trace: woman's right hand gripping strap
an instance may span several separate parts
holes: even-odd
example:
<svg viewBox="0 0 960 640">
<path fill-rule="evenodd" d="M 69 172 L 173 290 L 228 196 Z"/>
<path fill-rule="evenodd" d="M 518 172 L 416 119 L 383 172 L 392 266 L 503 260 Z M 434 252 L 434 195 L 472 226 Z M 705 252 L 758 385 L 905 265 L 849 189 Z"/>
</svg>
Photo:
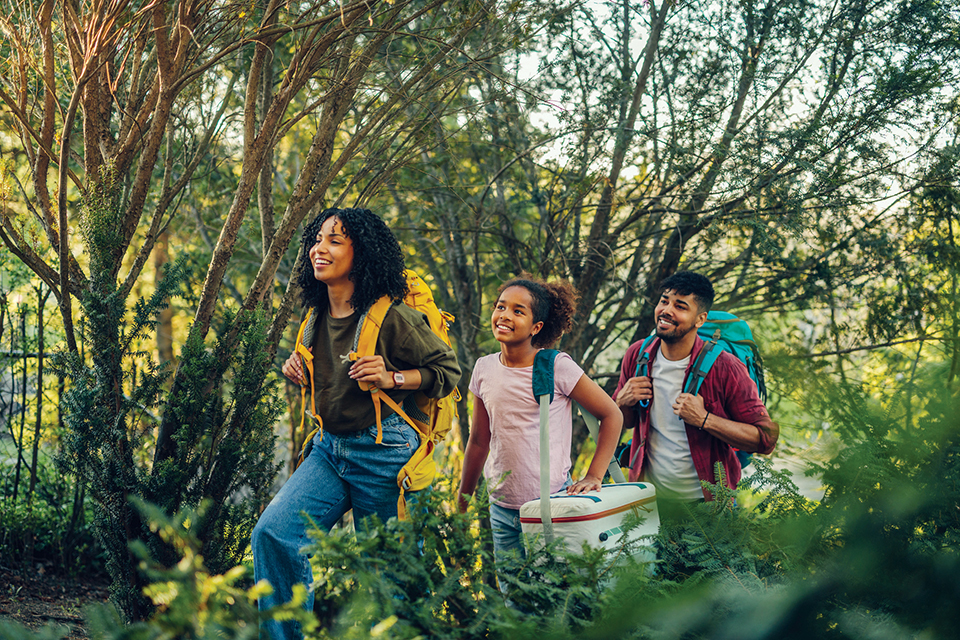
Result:
<svg viewBox="0 0 960 640">
<path fill-rule="evenodd" d="M 322 440 L 322 421 L 317 414 L 315 404 L 315 395 L 313 369 L 313 355 L 304 340 L 305 331 L 315 311 L 311 307 L 299 328 L 294 351 L 300 356 L 302 367 L 310 387 L 311 415 L 320 430 Z M 300 384 L 301 390 L 301 420 L 300 427 L 301 433 L 304 428 L 306 409 L 306 382 L 302 380 Z"/>
</svg>

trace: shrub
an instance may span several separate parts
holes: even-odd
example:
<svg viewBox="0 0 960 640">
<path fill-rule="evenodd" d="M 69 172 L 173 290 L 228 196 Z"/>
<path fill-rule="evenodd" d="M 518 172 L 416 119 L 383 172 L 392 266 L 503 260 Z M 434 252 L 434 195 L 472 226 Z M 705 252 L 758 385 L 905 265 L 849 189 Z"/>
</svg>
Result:
<svg viewBox="0 0 960 640">
<path fill-rule="evenodd" d="M 182 640 L 253 640 L 259 636 L 259 625 L 262 618 L 300 619 L 304 629 L 311 629 L 317 622 L 301 607 L 306 592 L 295 593 L 295 601 L 274 608 L 261 614 L 257 608 L 257 598 L 270 587 L 264 582 L 245 589 L 241 586 L 246 579 L 246 567 L 238 566 L 221 575 L 212 575 L 207 569 L 200 554 L 201 542 L 191 530 L 202 518 L 202 512 L 187 510 L 172 518 L 165 515 L 159 508 L 139 500 L 135 500 L 136 507 L 154 533 L 177 551 L 182 559 L 172 567 L 163 566 L 152 559 L 147 545 L 140 541 L 133 542 L 130 547 L 140 561 L 140 570 L 145 573 L 150 582 L 144 593 L 157 609 L 148 620 L 124 625 L 116 609 L 108 605 L 97 605 L 87 610 L 87 619 L 91 637 L 106 640 L 157 640 L 171 638 Z"/>
<path fill-rule="evenodd" d="M 476 500 L 467 514 L 459 514 L 449 506 L 455 503 L 453 494 L 442 490 L 422 491 L 408 521 L 367 519 L 357 532 L 337 528 L 327 534 L 314 533 L 314 540 L 308 549 L 312 556 L 317 600 L 315 607 L 323 624 L 313 638 L 363 638 L 378 634 L 393 638 L 468 638 L 529 633 L 541 637 L 587 630 L 622 593 L 647 580 L 644 568 L 630 562 L 617 562 L 600 551 L 586 551 L 582 554 L 556 553 L 554 548 L 540 550 L 501 568 L 508 595 L 499 590 L 491 574 L 494 564 L 488 531 L 477 527 L 477 509 L 486 509 L 482 500 Z M 617 589 L 600 589 L 601 577 L 608 583 L 617 582 Z"/>
<path fill-rule="evenodd" d="M 96 542 L 91 524 L 93 507 L 84 491 L 77 492 L 75 483 L 70 475 L 58 474 L 42 455 L 38 467 L 38 480 L 35 492 L 28 503 L 21 492 L 16 504 L 10 500 L 0 501 L 0 556 L 17 569 L 25 562 L 43 563 L 58 573 L 75 575 L 80 572 L 98 574 L 105 571 L 105 563 L 102 552 Z M 13 495 L 7 487 L 13 483 L 9 475 L 0 475 L 0 485 L 3 495 Z"/>
</svg>

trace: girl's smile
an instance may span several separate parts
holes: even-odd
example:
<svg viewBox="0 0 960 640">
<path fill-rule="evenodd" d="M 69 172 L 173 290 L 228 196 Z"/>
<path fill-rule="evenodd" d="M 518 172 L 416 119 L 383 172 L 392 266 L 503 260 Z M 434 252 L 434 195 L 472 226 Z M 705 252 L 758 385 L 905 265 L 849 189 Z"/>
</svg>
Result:
<svg viewBox="0 0 960 640">
<path fill-rule="evenodd" d="M 533 297 L 525 287 L 512 286 L 505 289 L 500 295 L 494 308 L 491 319 L 494 336 L 499 341 L 506 344 L 527 342 L 543 328 L 543 322 L 534 322 Z"/>
</svg>

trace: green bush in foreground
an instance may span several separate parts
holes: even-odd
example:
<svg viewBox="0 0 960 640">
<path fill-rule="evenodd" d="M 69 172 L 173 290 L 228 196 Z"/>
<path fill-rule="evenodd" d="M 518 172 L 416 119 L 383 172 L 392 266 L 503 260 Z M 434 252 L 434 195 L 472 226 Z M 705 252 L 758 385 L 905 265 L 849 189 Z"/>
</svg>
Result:
<svg viewBox="0 0 960 640">
<path fill-rule="evenodd" d="M 910 424 L 861 403 L 854 412 L 857 423 L 834 421 L 844 445 L 837 458 L 823 467 L 827 498 L 818 505 L 801 498 L 787 475 L 776 473 L 763 460 L 738 497 L 714 486 L 718 501 L 691 509 L 684 520 L 663 526 L 655 544 L 659 554 L 652 576 L 642 564 L 616 563 L 598 552 L 563 559 L 542 551 L 515 567 L 507 599 L 493 584 L 487 534 L 476 526 L 476 514 L 451 513 L 452 496 L 439 490 L 422 494 L 409 522 L 367 520 L 358 531 L 338 530 L 317 536 L 310 547 L 316 580 L 316 615 L 304 612 L 296 601 L 263 615 L 299 618 L 308 629 L 307 638 L 508 638 L 512 640 L 559 638 L 623 638 L 629 640 L 724 638 L 766 640 L 799 638 L 864 640 L 882 638 L 937 640 L 960 636 L 960 554 L 956 543 L 960 535 L 960 435 L 954 398 L 927 398 L 922 419 Z M 173 568 L 151 562 L 142 546 L 133 547 L 151 584 L 145 592 L 157 609 L 148 621 L 125 626 L 105 607 L 88 612 L 92 639 L 255 638 L 260 618 L 254 600 L 264 587 L 240 588 L 241 568 L 216 577 L 206 571 L 191 532 L 194 514 L 168 518 L 154 508 L 140 506 L 141 514 L 183 559 Z M 0 638 L 59 639 L 56 628 L 32 634 L 2 624 Z"/>
<path fill-rule="evenodd" d="M 692 510 L 684 522 L 663 526 L 659 539 L 646 541 L 660 551 L 655 568 L 645 565 L 628 552 L 616 557 L 588 549 L 578 555 L 556 554 L 546 550 L 530 554 L 527 559 L 504 568 L 509 595 L 505 596 L 488 579 L 493 562 L 485 537 L 489 532 L 475 529 L 476 513 L 460 515 L 449 509 L 453 497 L 436 491 L 423 494 L 409 522 L 367 520 L 360 532 L 340 531 L 317 535 L 311 549 L 316 580 L 316 607 L 324 624 L 311 638 L 465 638 L 488 637 L 529 638 L 635 637 L 639 638 L 672 637 L 685 632 L 678 628 L 661 637 L 660 627 L 692 618 L 683 609 L 692 597 L 702 603 L 713 590 L 746 599 L 780 588 L 785 567 L 793 566 L 791 555 L 800 557 L 810 546 L 785 548 L 776 530 L 786 520 L 782 504 L 807 504 L 788 480 L 761 461 L 762 470 L 754 475 L 754 482 L 767 490 L 758 508 L 748 512 L 734 506 L 734 493 L 715 487 L 719 500 Z M 721 601 L 712 615 L 727 616 L 733 605 Z M 677 619 L 662 614 L 672 607 L 681 607 Z"/>
<path fill-rule="evenodd" d="M 460 514 L 449 508 L 453 496 L 439 491 L 422 492 L 408 522 L 369 520 L 360 524 L 361 532 L 338 530 L 316 536 L 311 547 L 317 601 L 315 607 L 325 625 L 314 638 L 364 638 L 382 634 L 392 638 L 470 638 L 513 633 L 522 628 L 547 630 L 584 629 L 608 605 L 613 593 L 597 588 L 600 576 L 624 571 L 599 552 L 567 557 L 541 552 L 503 568 L 508 575 L 508 598 L 501 593 L 492 576 L 493 560 L 489 545 L 485 544 L 489 532 L 475 527 L 476 513 Z M 643 576 L 642 567 L 634 567 L 636 576 Z"/>
<path fill-rule="evenodd" d="M 197 521 L 198 514 L 190 511 L 171 519 L 154 506 L 138 501 L 137 507 L 154 532 L 176 549 L 182 559 L 174 567 L 165 567 L 152 560 L 145 544 L 138 542 L 132 544 L 132 551 L 140 558 L 140 570 L 145 573 L 150 582 L 144 593 L 156 607 L 155 614 L 145 621 L 123 624 L 115 608 L 106 604 L 90 608 L 86 613 L 90 637 L 102 640 L 156 640 L 167 639 L 190 640 L 241 640 L 258 638 L 261 618 L 299 619 L 304 628 L 311 629 L 317 622 L 301 606 L 305 596 L 305 588 L 295 594 L 295 600 L 261 614 L 257 609 L 257 598 L 270 588 L 265 582 L 246 589 L 240 586 L 246 579 L 246 567 L 238 566 L 222 575 L 211 575 L 207 570 L 199 553 L 202 544 L 191 532 L 191 524 Z"/>
</svg>

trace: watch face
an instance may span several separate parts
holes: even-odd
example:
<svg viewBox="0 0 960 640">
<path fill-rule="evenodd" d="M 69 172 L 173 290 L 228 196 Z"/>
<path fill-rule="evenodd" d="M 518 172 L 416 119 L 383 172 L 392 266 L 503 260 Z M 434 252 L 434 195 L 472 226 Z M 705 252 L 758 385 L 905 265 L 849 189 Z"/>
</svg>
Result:
<svg viewBox="0 0 960 640">
<path fill-rule="evenodd" d="M 405 381 L 403 374 L 399 372 L 394 372 L 393 375 L 394 382 L 396 387 L 399 387 L 403 385 Z"/>
</svg>

